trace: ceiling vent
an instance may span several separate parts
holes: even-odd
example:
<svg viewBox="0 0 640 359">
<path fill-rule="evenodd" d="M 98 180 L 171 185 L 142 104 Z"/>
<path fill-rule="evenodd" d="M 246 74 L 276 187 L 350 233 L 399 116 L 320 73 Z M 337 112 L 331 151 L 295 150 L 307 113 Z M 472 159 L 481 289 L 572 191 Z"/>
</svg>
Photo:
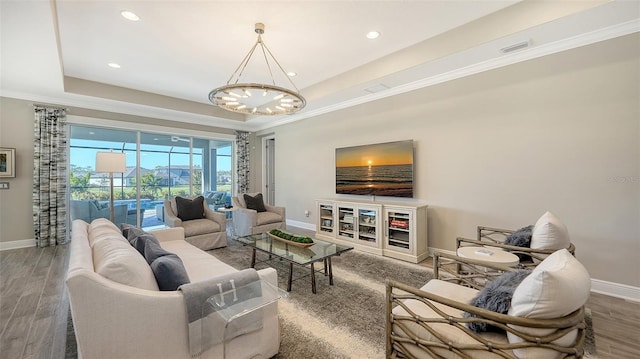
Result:
<svg viewBox="0 0 640 359">
<path fill-rule="evenodd" d="M 503 53 L 508 53 L 523 49 L 529 47 L 531 44 L 531 40 L 527 40 L 520 42 L 501 48 L 500 51 Z"/>
<path fill-rule="evenodd" d="M 385 85 L 380 83 L 380 84 L 375 85 L 365 89 L 366 92 L 373 93 L 384 91 L 389 89 L 389 87 Z"/>
</svg>

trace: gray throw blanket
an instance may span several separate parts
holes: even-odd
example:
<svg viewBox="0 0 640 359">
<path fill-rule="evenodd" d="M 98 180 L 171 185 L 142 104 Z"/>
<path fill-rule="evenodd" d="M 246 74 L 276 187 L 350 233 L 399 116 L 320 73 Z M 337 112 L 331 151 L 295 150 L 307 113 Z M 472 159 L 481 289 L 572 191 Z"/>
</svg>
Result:
<svg viewBox="0 0 640 359">
<path fill-rule="evenodd" d="M 185 301 L 188 320 L 190 355 L 197 356 L 213 346 L 241 335 L 261 329 L 263 315 L 261 309 L 251 310 L 262 304 L 260 279 L 255 269 L 251 268 L 219 276 L 203 281 L 181 285 L 178 290 L 182 291 Z"/>
</svg>

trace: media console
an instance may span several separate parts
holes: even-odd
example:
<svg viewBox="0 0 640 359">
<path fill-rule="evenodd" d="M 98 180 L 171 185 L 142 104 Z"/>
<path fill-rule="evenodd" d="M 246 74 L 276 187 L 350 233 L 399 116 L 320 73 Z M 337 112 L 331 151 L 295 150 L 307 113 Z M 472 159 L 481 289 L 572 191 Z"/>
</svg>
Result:
<svg viewBox="0 0 640 359">
<path fill-rule="evenodd" d="M 318 199 L 316 203 L 317 215 L 316 236 L 335 243 L 352 245 L 359 250 L 416 263 L 420 262 L 428 257 L 427 227 L 427 205 L 400 203 L 329 199 Z"/>
</svg>

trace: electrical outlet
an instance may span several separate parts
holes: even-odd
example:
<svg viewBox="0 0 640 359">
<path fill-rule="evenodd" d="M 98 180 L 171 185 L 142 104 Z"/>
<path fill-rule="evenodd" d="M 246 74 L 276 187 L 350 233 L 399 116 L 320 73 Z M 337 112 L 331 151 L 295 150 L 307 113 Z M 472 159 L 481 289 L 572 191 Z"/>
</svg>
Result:
<svg viewBox="0 0 640 359">
<path fill-rule="evenodd" d="M 0 182 L 0 189 L 9 189 L 9 182 Z"/>
<path fill-rule="evenodd" d="M 306 217 L 309 217 L 310 215 L 310 211 L 309 210 L 305 210 L 305 212 L 304 213 Z"/>
</svg>

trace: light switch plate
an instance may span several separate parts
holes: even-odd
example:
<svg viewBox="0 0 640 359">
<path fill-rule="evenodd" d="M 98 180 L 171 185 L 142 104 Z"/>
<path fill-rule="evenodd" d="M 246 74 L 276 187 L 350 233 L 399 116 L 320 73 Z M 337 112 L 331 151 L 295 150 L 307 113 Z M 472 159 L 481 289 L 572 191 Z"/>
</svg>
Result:
<svg viewBox="0 0 640 359">
<path fill-rule="evenodd" d="M 9 189 L 9 182 L 0 182 L 0 189 Z"/>
</svg>

